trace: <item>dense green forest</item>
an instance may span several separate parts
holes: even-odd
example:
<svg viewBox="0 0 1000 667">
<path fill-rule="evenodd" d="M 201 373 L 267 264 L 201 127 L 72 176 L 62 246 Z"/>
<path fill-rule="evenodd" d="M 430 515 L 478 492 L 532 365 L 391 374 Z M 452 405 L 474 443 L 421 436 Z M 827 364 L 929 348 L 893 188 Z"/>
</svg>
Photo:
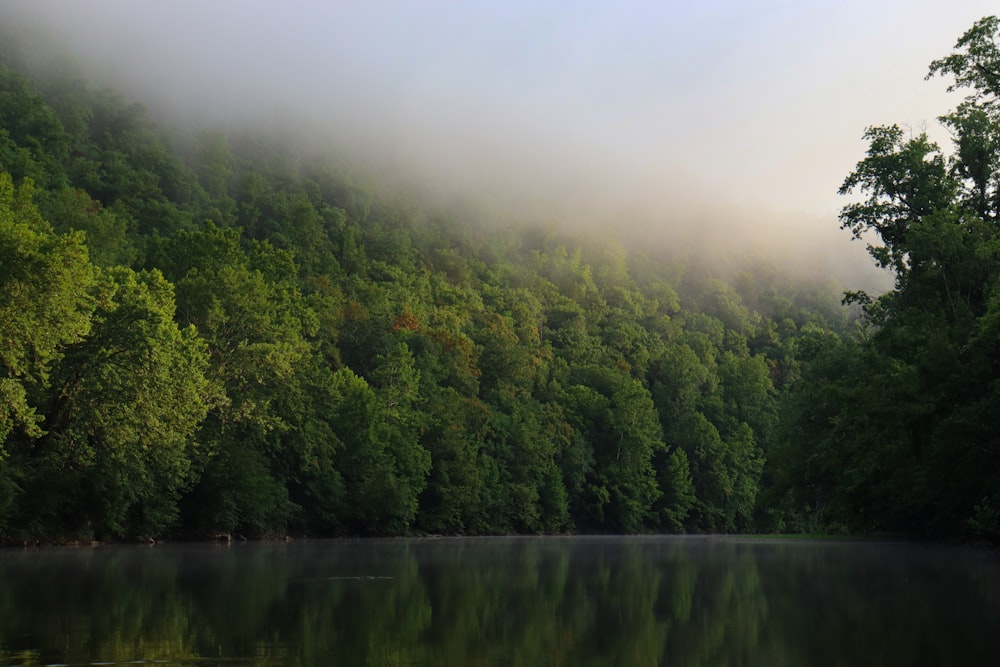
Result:
<svg viewBox="0 0 1000 667">
<path fill-rule="evenodd" d="M 1000 133 L 998 20 L 987 17 L 960 39 L 953 54 L 930 65 L 970 95 L 941 120 L 955 138 L 952 152 L 897 127 L 870 128 L 868 153 L 844 182 L 843 227 L 869 242 L 874 261 L 894 274 L 895 288 L 878 298 L 807 281 L 765 265 L 724 272 L 665 252 L 631 247 L 610 233 L 507 221 L 482 225 L 474 212 L 439 211 L 329 158 L 312 157 L 267 136 L 244 131 L 163 129 L 142 106 L 89 82 L 67 63 L 43 66 L 5 37 L 0 68 L 0 538 L 6 541 L 284 535 L 362 535 L 586 532 L 889 531 L 936 537 L 1000 538 Z"/>
</svg>

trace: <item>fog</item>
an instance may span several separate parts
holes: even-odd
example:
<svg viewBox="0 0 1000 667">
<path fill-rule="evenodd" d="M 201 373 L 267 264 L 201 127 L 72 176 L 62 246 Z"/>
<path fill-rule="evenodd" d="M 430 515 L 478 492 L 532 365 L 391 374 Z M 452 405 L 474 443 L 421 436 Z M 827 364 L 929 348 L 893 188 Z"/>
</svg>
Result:
<svg viewBox="0 0 1000 667">
<path fill-rule="evenodd" d="M 0 7 L 0 20 L 39 27 L 90 72 L 178 122 L 227 127 L 250 124 L 279 130 L 310 148 L 334 151 L 388 178 L 421 190 L 437 204 L 480 202 L 516 218 L 613 227 L 644 243 L 682 249 L 711 248 L 716 258 L 755 255 L 836 277 L 849 286 L 876 280 L 863 246 L 839 229 L 837 188 L 865 151 L 861 136 L 869 124 L 900 123 L 937 132 L 935 118 L 958 102 L 944 93 L 945 81 L 924 81 L 929 61 L 949 53 L 957 38 L 980 17 L 996 11 L 991 2 L 783 2 L 449 2 L 444 0 L 347 2 L 235 0 L 157 2 L 133 0 L 6 0 Z"/>
</svg>

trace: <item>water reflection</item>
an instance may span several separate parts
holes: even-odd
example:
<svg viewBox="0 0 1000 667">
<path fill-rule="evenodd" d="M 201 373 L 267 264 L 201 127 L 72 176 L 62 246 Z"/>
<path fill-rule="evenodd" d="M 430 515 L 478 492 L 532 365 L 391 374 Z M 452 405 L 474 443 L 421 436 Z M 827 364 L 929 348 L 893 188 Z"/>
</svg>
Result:
<svg viewBox="0 0 1000 667">
<path fill-rule="evenodd" d="M 509 538 L 310 542 L 299 543 L 16 550 L 0 550 L 0 664 L 27 664 L 157 661 L 161 664 L 294 665 L 880 665 L 1000 664 L 1000 646 L 993 636 L 1000 606 L 1000 564 L 994 554 L 947 548 L 909 545 L 731 539 L 634 537 L 630 538 Z"/>
</svg>

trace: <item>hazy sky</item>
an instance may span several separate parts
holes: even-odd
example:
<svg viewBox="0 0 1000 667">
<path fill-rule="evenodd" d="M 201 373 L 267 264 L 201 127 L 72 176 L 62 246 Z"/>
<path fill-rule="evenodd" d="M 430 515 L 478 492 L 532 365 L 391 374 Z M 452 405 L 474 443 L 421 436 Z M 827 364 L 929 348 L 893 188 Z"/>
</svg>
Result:
<svg viewBox="0 0 1000 667">
<path fill-rule="evenodd" d="M 862 132 L 867 125 L 895 122 L 933 129 L 936 117 L 955 104 L 941 80 L 924 81 L 929 61 L 949 53 L 957 38 L 981 16 L 999 11 L 994 1 L 870 1 L 658 2 L 371 0 L 366 1 L 152 0 L 5 0 L 8 6 L 23 5 L 59 32 L 62 44 L 109 69 L 155 101 L 167 101 L 211 121 L 279 114 L 356 147 L 375 158 L 436 179 L 441 189 L 490 191 L 513 202 L 551 199 L 569 206 L 569 214 L 643 219 L 653 229 L 727 218 L 725 229 L 767 236 L 772 228 L 785 241 L 810 232 L 847 243 L 847 233 L 836 231 L 837 187 L 863 154 Z"/>
</svg>

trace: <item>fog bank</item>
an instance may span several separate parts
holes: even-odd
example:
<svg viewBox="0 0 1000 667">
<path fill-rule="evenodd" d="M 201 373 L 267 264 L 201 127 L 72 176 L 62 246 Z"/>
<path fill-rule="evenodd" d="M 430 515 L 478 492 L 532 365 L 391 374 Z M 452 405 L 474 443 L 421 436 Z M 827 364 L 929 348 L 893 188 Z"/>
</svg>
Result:
<svg viewBox="0 0 1000 667">
<path fill-rule="evenodd" d="M 933 128 L 935 118 L 957 102 L 943 94 L 944 81 L 923 81 L 929 61 L 948 53 L 956 40 L 978 17 L 995 11 L 990 2 L 721 2 L 692 8 L 688 3 L 512 2 L 270 2 L 259 0 L 144 2 L 129 0 L 8 0 L 0 9 L 0 20 L 38 25 L 87 69 L 178 121 L 230 127 L 247 123 L 280 128 L 311 148 L 335 150 L 390 178 L 422 190 L 439 203 L 480 200 L 520 218 L 614 227 L 643 242 L 682 247 L 711 247 L 716 256 L 762 255 L 818 273 L 829 271 L 846 284 L 873 279 L 863 246 L 837 227 L 837 187 L 863 154 L 862 132 L 867 125 L 896 122 Z"/>
</svg>

